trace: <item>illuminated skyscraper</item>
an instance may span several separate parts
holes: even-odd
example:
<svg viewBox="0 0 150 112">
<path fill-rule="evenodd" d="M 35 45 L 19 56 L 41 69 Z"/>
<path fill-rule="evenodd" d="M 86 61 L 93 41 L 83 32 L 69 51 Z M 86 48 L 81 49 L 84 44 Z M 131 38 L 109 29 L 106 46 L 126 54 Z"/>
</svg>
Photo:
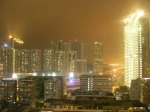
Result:
<svg viewBox="0 0 150 112">
<path fill-rule="evenodd" d="M 131 81 L 137 79 L 137 78 L 141 78 L 146 77 L 146 72 L 145 72 L 147 68 L 149 59 L 149 20 L 148 18 L 144 18 L 142 17 L 144 13 L 142 12 L 137 12 L 130 16 L 129 18 L 125 19 L 124 39 L 124 46 L 125 66 L 125 85 L 129 86 L 130 88 Z"/>
<path fill-rule="evenodd" d="M 32 49 L 31 52 L 31 71 L 32 73 L 36 72 L 40 72 L 41 70 L 41 50 L 37 49 Z"/>
<path fill-rule="evenodd" d="M 95 41 L 94 44 L 94 73 L 102 73 L 103 71 L 103 47 L 102 43 L 101 43 L 97 41 Z"/>
</svg>

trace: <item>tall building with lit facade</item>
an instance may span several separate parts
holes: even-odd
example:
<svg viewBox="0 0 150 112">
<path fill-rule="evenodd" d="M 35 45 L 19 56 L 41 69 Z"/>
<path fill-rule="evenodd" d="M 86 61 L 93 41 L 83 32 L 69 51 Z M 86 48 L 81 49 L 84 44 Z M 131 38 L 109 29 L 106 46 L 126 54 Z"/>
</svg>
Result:
<svg viewBox="0 0 150 112">
<path fill-rule="evenodd" d="M 14 49 L 14 60 L 16 61 L 13 62 L 15 66 L 14 67 L 14 73 L 20 73 L 20 65 L 21 67 L 20 62 L 20 50 L 16 49 Z"/>
<path fill-rule="evenodd" d="M 74 41 L 68 42 L 64 42 L 61 40 L 56 42 L 52 41 L 50 44 L 50 49 L 52 53 L 53 51 L 52 56 L 54 56 L 54 61 L 52 60 L 54 63 L 55 64 L 52 65 L 48 64 L 47 65 L 52 66 L 49 68 L 52 68 L 53 65 L 53 68 L 52 72 L 53 71 L 56 72 L 61 75 L 68 74 L 71 72 L 75 73 L 76 76 L 78 76 L 82 74 L 86 74 L 87 72 L 87 44 L 83 42 Z M 51 60 L 50 58 L 51 57 L 45 58 L 47 53 L 49 52 L 44 51 L 45 55 L 44 56 L 44 60 Z M 44 64 L 44 70 L 46 67 L 46 65 L 47 64 Z M 47 63 L 49 62 L 44 61 L 44 63 Z"/>
<path fill-rule="evenodd" d="M 31 52 L 31 71 L 29 72 L 33 73 L 36 72 L 40 72 L 41 70 L 41 50 L 37 49 L 32 49 Z"/>
<path fill-rule="evenodd" d="M 11 74 L 12 76 L 13 70 L 13 49 L 9 47 L 1 46 L 0 49 L 0 63 L 3 64 L 3 77 L 10 77 Z"/>
<path fill-rule="evenodd" d="M 43 69 L 44 73 L 47 73 L 45 74 L 54 72 L 54 67 L 55 69 L 54 63 L 55 65 L 54 54 L 54 50 L 48 49 L 44 49 L 43 54 Z"/>
<path fill-rule="evenodd" d="M 103 47 L 102 43 L 101 43 L 97 41 L 95 41 L 94 44 L 94 63 L 93 67 L 94 69 L 94 73 L 102 73 L 103 71 Z"/>
<path fill-rule="evenodd" d="M 146 70 L 149 63 L 148 60 L 149 62 L 149 19 L 147 18 L 142 17 L 144 13 L 141 11 L 136 13 L 135 13 L 129 17 L 130 18 L 125 19 L 124 38 L 124 49 L 125 63 L 124 61 L 125 67 L 125 85 L 126 85 L 130 87 L 131 81 L 136 79 L 139 78 L 147 77 L 146 74 Z"/>
<path fill-rule="evenodd" d="M 65 42 L 61 40 L 59 41 L 51 41 L 50 45 L 50 49 L 56 51 L 67 51 L 69 46 L 69 43 L 67 42 Z"/>
<path fill-rule="evenodd" d="M 69 51 L 65 52 L 67 53 L 67 74 L 68 74 L 72 72 L 75 74 L 77 74 L 77 51 Z"/>
<path fill-rule="evenodd" d="M 67 60 L 66 51 L 55 51 L 55 70 L 57 74 L 61 75 L 65 75 L 67 72 Z"/>
<path fill-rule="evenodd" d="M 74 41 L 69 42 L 69 49 L 73 51 L 76 51 L 77 53 L 77 72 L 79 76 L 87 73 L 87 43 L 83 42 L 80 42 L 76 40 Z"/>
<path fill-rule="evenodd" d="M 31 60 L 30 62 L 31 57 L 30 59 L 31 55 L 30 50 L 26 49 L 22 49 L 21 51 L 20 49 L 20 72 L 23 73 L 30 73 L 30 66 L 31 68 L 30 64 Z"/>
</svg>

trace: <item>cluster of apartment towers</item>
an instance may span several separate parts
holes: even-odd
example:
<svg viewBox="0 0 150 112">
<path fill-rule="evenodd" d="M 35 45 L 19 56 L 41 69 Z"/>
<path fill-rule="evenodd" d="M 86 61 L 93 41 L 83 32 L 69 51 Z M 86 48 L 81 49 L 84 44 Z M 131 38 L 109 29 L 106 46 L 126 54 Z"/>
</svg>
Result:
<svg viewBox="0 0 150 112">
<path fill-rule="evenodd" d="M 0 51 L 1 76 L 5 78 L 12 77 L 12 74 L 17 73 L 34 73 L 39 74 L 45 76 L 50 76 L 54 74 L 58 76 L 69 76 L 70 73 L 77 77 L 79 76 L 87 73 L 87 53 L 91 53 L 87 49 L 87 43 L 77 41 L 65 42 L 61 40 L 59 41 L 51 41 L 48 49 L 41 50 L 39 49 L 20 49 L 14 46 L 1 46 Z M 95 40 L 94 45 L 94 53 L 92 53 L 94 57 L 94 68 L 93 72 L 96 73 L 100 73 L 102 72 L 103 58 L 103 48 L 101 43 Z"/>
</svg>

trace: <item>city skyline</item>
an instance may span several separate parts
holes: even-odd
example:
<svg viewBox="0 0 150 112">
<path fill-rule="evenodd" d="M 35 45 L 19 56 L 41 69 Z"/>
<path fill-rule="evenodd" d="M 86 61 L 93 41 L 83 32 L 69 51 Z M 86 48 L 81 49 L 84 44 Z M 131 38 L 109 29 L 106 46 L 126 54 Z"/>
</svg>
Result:
<svg viewBox="0 0 150 112">
<path fill-rule="evenodd" d="M 150 0 L 28 0 L 1 0 L 0 3 L 0 81 L 0 112 L 67 112 L 78 111 L 85 112 L 132 112 L 150 112 L 150 20 Z"/>
<path fill-rule="evenodd" d="M 98 0 L 100 1 L 95 0 L 93 1 L 89 0 L 85 2 L 84 0 L 78 1 L 69 1 L 67 0 L 62 2 L 58 0 L 59 1 L 37 1 L 31 0 L 30 3 L 26 1 L 20 1 L 16 0 L 14 1 L 1 1 L 0 8 L 0 12 L 2 16 L 0 18 L 0 22 L 1 26 L 0 31 L 0 36 L 1 42 L 8 41 L 8 37 L 10 34 L 13 36 L 24 40 L 23 48 L 34 48 L 32 49 L 39 48 L 48 48 L 50 41 L 54 41 L 63 40 L 65 41 L 74 40 L 84 41 L 88 43 L 89 54 L 90 54 L 88 58 L 88 62 L 91 62 L 93 57 L 92 50 L 93 50 L 92 45 L 95 40 L 103 43 L 104 47 L 104 63 L 123 63 L 123 37 L 124 39 L 123 32 L 123 25 L 124 25 L 122 20 L 127 16 L 136 10 L 142 9 L 146 14 L 149 9 L 150 1 L 146 0 L 131 0 L 133 1 L 128 0 L 124 1 L 116 0 Z M 116 43 L 113 45 L 112 47 L 112 43 Z"/>
</svg>

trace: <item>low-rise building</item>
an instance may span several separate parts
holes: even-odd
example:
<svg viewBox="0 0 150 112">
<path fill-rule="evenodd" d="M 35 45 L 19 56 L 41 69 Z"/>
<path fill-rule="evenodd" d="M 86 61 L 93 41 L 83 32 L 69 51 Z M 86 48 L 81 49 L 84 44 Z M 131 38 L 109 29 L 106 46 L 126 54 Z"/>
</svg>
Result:
<svg viewBox="0 0 150 112">
<path fill-rule="evenodd" d="M 10 78 L 3 78 L 0 82 L 0 95 L 1 99 L 2 99 L 10 103 L 15 103 L 16 101 L 17 87 L 17 81 Z"/>
<path fill-rule="evenodd" d="M 46 80 L 44 83 L 44 97 L 45 101 L 47 99 L 61 99 L 63 96 L 63 85 L 62 80 L 55 79 L 57 80 L 53 79 L 48 79 L 50 80 Z"/>
<path fill-rule="evenodd" d="M 19 102 L 29 103 L 33 102 L 31 103 L 38 101 L 38 102 L 42 102 L 48 98 L 52 98 L 59 99 L 63 98 L 63 97 L 65 93 L 65 88 L 64 77 L 62 76 L 54 76 L 56 77 L 50 76 L 29 76 L 25 78 L 23 78 L 18 80 L 18 94 Z"/>
<path fill-rule="evenodd" d="M 35 93 L 35 81 L 34 80 L 26 79 L 19 79 L 18 84 L 18 89 L 19 87 L 18 92 L 18 98 L 19 102 L 24 103 L 31 103 L 34 99 L 35 101 L 35 96 L 36 98 Z"/>
<path fill-rule="evenodd" d="M 99 91 L 112 92 L 112 80 L 111 76 L 103 75 L 81 75 L 80 80 L 80 89 L 82 90 L 93 91 L 98 90 Z"/>
</svg>

